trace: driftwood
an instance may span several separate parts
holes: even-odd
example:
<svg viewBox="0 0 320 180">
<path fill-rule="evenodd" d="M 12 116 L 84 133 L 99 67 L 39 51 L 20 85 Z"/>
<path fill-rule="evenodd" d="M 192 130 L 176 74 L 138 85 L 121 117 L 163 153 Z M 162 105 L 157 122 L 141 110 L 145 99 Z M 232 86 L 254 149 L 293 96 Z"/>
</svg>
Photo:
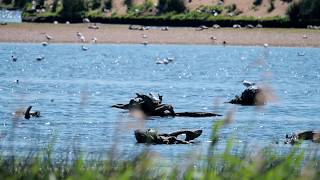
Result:
<svg viewBox="0 0 320 180">
<path fill-rule="evenodd" d="M 174 114 L 176 115 L 174 116 L 189 117 L 209 117 L 222 116 L 222 115 L 214 113 L 206 112 L 178 112 Z"/>
<path fill-rule="evenodd" d="M 172 106 L 168 104 L 162 104 L 162 96 L 158 95 L 159 99 L 160 100 L 156 100 L 151 95 L 137 94 L 137 97 L 131 99 L 129 103 L 127 104 L 117 104 L 110 106 L 112 107 L 121 109 L 134 110 L 140 110 L 145 114 L 149 116 L 159 116 L 163 117 L 168 116 L 192 117 L 207 117 L 222 116 L 220 115 L 215 113 L 207 112 L 175 112 L 173 106 Z"/>
<path fill-rule="evenodd" d="M 166 133 L 162 134 L 158 134 L 155 130 L 151 129 L 149 129 L 145 131 L 141 130 L 135 130 L 134 132 L 137 143 L 159 144 L 187 144 L 191 143 L 191 141 L 198 137 L 202 134 L 202 130 L 188 131 L 190 130 L 178 131 L 168 134 Z M 181 140 L 177 139 L 178 136 L 184 134 L 186 135 L 185 140 Z"/>
<path fill-rule="evenodd" d="M 33 106 L 29 106 L 24 114 L 24 118 L 26 119 L 30 119 L 30 117 L 40 117 L 40 111 L 31 111 L 32 107 Z"/>
</svg>

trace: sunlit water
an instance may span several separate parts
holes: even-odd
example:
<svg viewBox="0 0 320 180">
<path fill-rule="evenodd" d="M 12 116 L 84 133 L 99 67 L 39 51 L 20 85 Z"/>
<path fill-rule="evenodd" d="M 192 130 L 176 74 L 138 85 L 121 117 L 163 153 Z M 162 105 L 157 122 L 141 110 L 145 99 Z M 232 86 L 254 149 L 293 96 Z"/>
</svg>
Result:
<svg viewBox="0 0 320 180">
<path fill-rule="evenodd" d="M 0 149 L 3 154 L 13 153 L 22 155 L 31 151 L 41 150 L 50 144 L 54 145 L 54 153 L 59 154 L 68 153 L 77 148 L 87 154 L 104 154 L 114 148 L 125 157 L 141 152 L 144 148 L 148 148 L 164 157 L 178 157 L 191 152 L 205 152 L 209 145 L 212 124 L 220 118 L 153 117 L 143 121 L 130 117 L 124 110 L 114 109 L 109 106 L 118 103 L 126 103 L 138 92 L 153 92 L 162 94 L 166 103 L 174 105 L 176 111 L 212 111 L 225 115 L 231 110 L 235 111 L 234 122 L 223 127 L 220 132 L 222 145 L 231 137 L 237 145 L 247 145 L 253 149 L 271 145 L 278 147 L 288 147 L 282 144 L 286 133 L 319 129 L 320 89 L 320 48 L 267 48 L 259 47 L 172 45 L 88 45 L 89 51 L 82 51 L 80 44 L 51 44 L 45 48 L 38 44 L 25 44 L 4 43 L 0 45 Z M 139 128 L 154 128 L 161 132 L 170 132 L 182 129 L 203 129 L 203 134 L 192 145 L 152 145 L 136 144 L 133 131 Z M 243 91 L 244 87 L 241 82 L 244 79 L 265 84 L 272 88 L 277 99 L 262 108 L 232 105 L 224 103 Z M 41 112 L 42 117 L 26 120 L 22 117 L 15 118 L 13 112 L 30 105 Z M 174 63 L 166 65 L 156 65 L 157 58 L 174 57 Z M 40 54 L 46 57 L 41 61 L 35 60 Z M 17 63 L 11 60 L 12 54 L 18 57 Z M 304 52 L 305 56 L 298 56 L 297 52 Z"/>
<path fill-rule="evenodd" d="M 4 22 L 17 23 L 21 23 L 22 21 L 21 11 L 4 10 L 0 9 L 0 22 Z"/>
</svg>

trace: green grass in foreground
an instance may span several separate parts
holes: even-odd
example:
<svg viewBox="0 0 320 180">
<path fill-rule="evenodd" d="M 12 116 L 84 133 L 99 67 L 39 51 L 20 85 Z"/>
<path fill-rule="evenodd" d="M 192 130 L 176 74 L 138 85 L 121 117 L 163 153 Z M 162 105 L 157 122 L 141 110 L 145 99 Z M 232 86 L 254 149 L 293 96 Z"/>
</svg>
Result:
<svg viewBox="0 0 320 180">
<path fill-rule="evenodd" d="M 218 142 L 218 131 L 226 122 L 222 120 L 214 124 L 212 128 L 212 142 L 207 154 L 204 159 L 199 159 L 193 162 L 189 163 L 184 162 L 179 165 L 170 165 L 166 168 L 159 166 L 159 158 L 156 162 L 154 157 L 148 152 L 142 153 L 135 158 L 128 160 L 115 160 L 112 155 L 106 160 L 99 160 L 85 161 L 79 155 L 73 161 L 66 158 L 53 161 L 51 155 L 50 146 L 45 153 L 38 155 L 30 155 L 24 158 L 4 157 L 0 156 L 0 179 L 71 179 L 119 179 L 123 180 L 128 179 L 219 179 L 308 179 L 319 179 L 320 175 L 319 165 L 320 161 L 314 156 L 305 161 L 303 151 L 297 147 L 293 147 L 291 151 L 284 156 L 276 153 L 270 148 L 266 148 L 251 155 L 247 152 L 245 152 L 235 155 L 230 152 L 233 148 L 231 140 L 228 144 L 223 152 L 216 152 L 214 149 Z M 200 164 L 196 168 L 192 164 Z"/>
</svg>

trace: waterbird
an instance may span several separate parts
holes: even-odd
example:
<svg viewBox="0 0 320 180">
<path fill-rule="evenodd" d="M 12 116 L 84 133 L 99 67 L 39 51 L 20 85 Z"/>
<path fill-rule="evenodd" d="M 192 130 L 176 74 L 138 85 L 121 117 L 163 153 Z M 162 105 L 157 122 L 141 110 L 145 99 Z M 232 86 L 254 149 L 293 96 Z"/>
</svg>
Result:
<svg viewBox="0 0 320 180">
<path fill-rule="evenodd" d="M 97 42 L 97 38 L 95 37 L 92 38 L 92 43 L 96 43 Z"/>
<path fill-rule="evenodd" d="M 266 42 L 263 46 L 266 48 L 269 46 Z"/>
<path fill-rule="evenodd" d="M 40 55 L 35 59 L 38 61 L 40 61 L 44 59 L 45 57 Z"/>
<path fill-rule="evenodd" d="M 248 88 L 254 86 L 255 84 L 255 83 L 245 80 L 242 81 L 242 82 L 244 86 Z"/>
<path fill-rule="evenodd" d="M 162 60 L 159 60 L 155 63 L 158 64 L 168 64 L 173 61 L 173 58 L 166 58 Z"/>
<path fill-rule="evenodd" d="M 144 41 L 140 44 L 146 45 L 144 46 L 148 45 L 148 41 Z"/>
<path fill-rule="evenodd" d="M 305 56 L 305 52 L 304 51 L 302 52 L 298 52 L 297 55 L 300 56 Z"/>
<path fill-rule="evenodd" d="M 42 42 L 42 44 L 41 42 L 42 46 L 47 46 L 48 44 L 48 42 Z"/>
<path fill-rule="evenodd" d="M 11 58 L 13 62 L 16 62 L 17 61 L 17 57 L 15 55 L 11 55 Z"/>
<path fill-rule="evenodd" d="M 86 40 L 84 36 L 80 36 L 80 38 L 81 42 L 85 42 Z"/>
<path fill-rule="evenodd" d="M 87 51 L 88 49 L 88 47 L 87 47 L 83 45 L 82 44 L 82 49 L 83 51 Z"/>
<path fill-rule="evenodd" d="M 53 39 L 53 37 L 47 34 L 45 36 L 48 41 Z"/>
<path fill-rule="evenodd" d="M 82 36 L 82 33 L 78 32 L 77 31 L 77 36 L 80 37 Z"/>
<path fill-rule="evenodd" d="M 214 36 L 211 36 L 210 39 L 212 40 L 216 40 L 218 39 Z"/>
</svg>

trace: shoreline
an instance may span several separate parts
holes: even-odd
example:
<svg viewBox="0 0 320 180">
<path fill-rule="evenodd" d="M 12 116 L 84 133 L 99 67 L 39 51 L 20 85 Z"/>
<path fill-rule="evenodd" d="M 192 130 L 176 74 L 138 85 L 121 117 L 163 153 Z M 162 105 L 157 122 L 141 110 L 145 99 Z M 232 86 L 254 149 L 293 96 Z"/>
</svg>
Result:
<svg viewBox="0 0 320 180">
<path fill-rule="evenodd" d="M 65 43 L 90 44 L 92 38 L 97 37 L 97 44 L 141 44 L 146 41 L 149 44 L 182 44 L 205 45 L 223 45 L 223 41 L 226 41 L 226 45 L 247 46 L 262 46 L 266 44 L 273 47 L 320 47 L 320 30 L 284 28 L 272 28 L 250 29 L 243 28 L 239 29 L 229 28 L 225 28 L 215 29 L 211 28 L 198 31 L 197 28 L 189 27 L 169 27 L 169 31 L 163 31 L 158 27 L 152 27 L 148 30 L 129 30 L 127 25 L 101 24 L 96 24 L 100 29 L 88 29 L 89 24 L 70 24 L 28 23 L 10 24 L 0 26 L 0 42 L 15 43 L 39 43 L 47 41 L 45 34 L 52 36 L 52 40 L 48 41 L 51 43 Z M 81 42 L 77 36 L 77 32 L 81 32 L 86 39 L 86 42 Z"/>
</svg>

